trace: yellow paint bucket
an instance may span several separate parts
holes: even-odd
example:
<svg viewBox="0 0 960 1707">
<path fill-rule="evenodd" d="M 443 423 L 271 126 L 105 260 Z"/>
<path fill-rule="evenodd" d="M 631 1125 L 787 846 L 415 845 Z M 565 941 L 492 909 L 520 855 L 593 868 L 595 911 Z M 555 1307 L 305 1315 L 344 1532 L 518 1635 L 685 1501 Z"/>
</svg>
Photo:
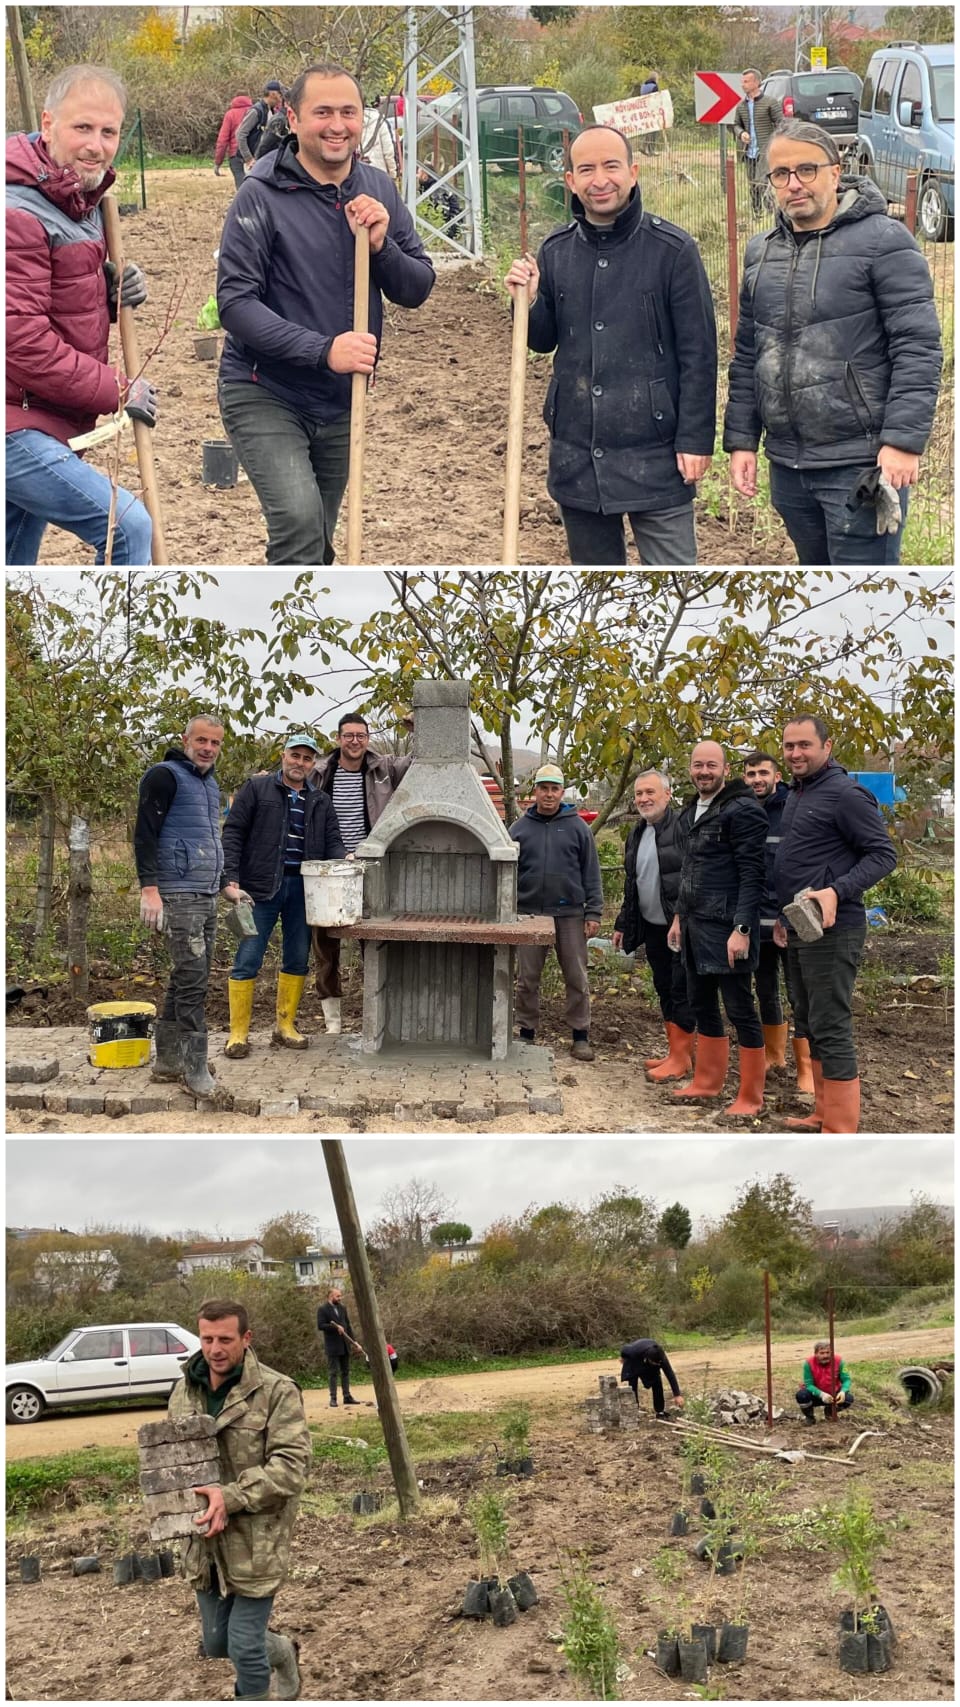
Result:
<svg viewBox="0 0 960 1707">
<path fill-rule="evenodd" d="M 156 1005 L 142 1001 L 113 1001 L 95 1004 L 87 1008 L 90 1036 L 89 1058 L 91 1065 L 101 1068 L 123 1068 L 144 1066 L 149 1063 L 151 1030 L 156 1014 Z"/>
</svg>

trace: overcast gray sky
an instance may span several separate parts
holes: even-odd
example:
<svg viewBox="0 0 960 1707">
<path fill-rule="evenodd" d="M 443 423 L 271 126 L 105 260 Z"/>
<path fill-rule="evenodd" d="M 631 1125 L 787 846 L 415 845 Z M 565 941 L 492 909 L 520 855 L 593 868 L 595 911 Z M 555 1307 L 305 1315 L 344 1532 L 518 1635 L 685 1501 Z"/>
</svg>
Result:
<svg viewBox="0 0 960 1707">
<path fill-rule="evenodd" d="M 270 632 L 273 625 L 270 604 L 292 591 L 301 570 L 218 570 L 216 586 L 207 586 L 199 602 L 190 597 L 182 601 L 183 612 L 225 622 L 230 628 L 253 627 Z M 305 672 L 315 677 L 321 689 L 320 697 L 293 699 L 289 708 L 277 714 L 277 726 L 288 726 L 300 719 L 309 727 L 321 727 L 328 723 L 330 709 L 352 709 L 350 687 L 362 672 L 347 654 L 332 649 L 329 670 L 317 660 L 304 660 Z M 319 602 L 327 614 L 353 620 L 358 625 L 393 600 L 385 575 L 377 570 L 343 571 L 313 571 L 314 587 L 330 589 Z M 897 607 L 888 599 L 843 591 L 845 579 L 842 572 L 834 575 L 831 603 L 819 610 L 815 623 L 824 634 L 862 633 L 870 618 Z M 918 653 L 924 636 L 933 635 L 942 654 L 952 655 L 953 633 L 946 623 L 917 622 L 912 618 L 903 621 L 898 631 L 907 658 Z M 77 583 L 90 579 L 90 571 L 34 571 L 47 586 L 76 589 Z M 931 587 L 945 579 L 940 571 L 921 571 L 920 578 Z M 254 665 L 260 667 L 263 649 L 253 644 L 246 649 Z M 880 699 L 887 690 L 885 681 L 863 684 Z M 529 729 L 522 721 L 517 728 L 518 742 L 529 739 Z M 693 629 L 684 629 L 677 639 L 682 647 Z"/>
<path fill-rule="evenodd" d="M 477 1235 L 496 1218 L 518 1216 L 529 1204 L 565 1201 L 582 1205 L 618 1185 L 655 1198 L 662 1207 L 679 1199 L 696 1219 L 722 1217 L 744 1182 L 784 1170 L 817 1210 L 907 1205 L 917 1189 L 946 1205 L 953 1205 L 953 1147 L 950 1139 L 642 1139 L 408 1138 L 347 1140 L 345 1149 L 362 1224 L 375 1220 L 385 1195 L 415 1177 L 435 1184 L 450 1201 L 455 1218 L 467 1221 Z M 251 1139 L 29 1139 L 7 1141 L 7 1225 L 63 1227 L 76 1231 L 96 1223 L 171 1233 L 190 1227 L 220 1238 L 251 1236 L 272 1215 L 296 1208 L 312 1213 L 325 1229 L 337 1226 L 319 1140 Z"/>
</svg>

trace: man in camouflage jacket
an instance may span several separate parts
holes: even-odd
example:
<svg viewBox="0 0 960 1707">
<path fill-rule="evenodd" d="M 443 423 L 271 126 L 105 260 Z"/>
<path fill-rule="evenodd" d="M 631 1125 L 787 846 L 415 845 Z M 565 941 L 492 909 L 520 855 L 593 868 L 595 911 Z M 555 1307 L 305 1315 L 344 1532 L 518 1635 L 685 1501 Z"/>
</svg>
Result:
<svg viewBox="0 0 960 1707">
<path fill-rule="evenodd" d="M 212 1300 L 200 1306 L 198 1331 L 202 1349 L 191 1358 L 170 1397 L 168 1409 L 172 1419 L 200 1413 L 216 1417 L 221 1479 L 219 1485 L 197 1489 L 210 1503 L 197 1519 L 198 1535 L 185 1543 L 184 1573 L 197 1592 L 205 1653 L 212 1658 L 229 1657 L 235 1667 L 237 1698 L 265 1699 L 271 1696 L 271 1670 L 276 1671 L 275 1693 L 278 1698 L 293 1698 L 300 1692 L 296 1647 L 290 1639 L 267 1630 L 275 1595 L 289 1572 L 292 1531 L 313 1451 L 300 1392 L 293 1380 L 261 1363 L 252 1349 L 247 1313 L 242 1303 Z"/>
</svg>

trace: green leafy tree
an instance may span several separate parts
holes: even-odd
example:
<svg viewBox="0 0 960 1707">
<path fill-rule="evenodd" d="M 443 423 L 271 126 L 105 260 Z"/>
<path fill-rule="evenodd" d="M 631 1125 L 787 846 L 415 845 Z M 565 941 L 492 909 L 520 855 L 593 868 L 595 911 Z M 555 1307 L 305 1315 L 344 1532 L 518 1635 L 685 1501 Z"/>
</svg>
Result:
<svg viewBox="0 0 960 1707">
<path fill-rule="evenodd" d="M 805 1266 L 812 1256 L 814 1233 L 810 1202 L 802 1197 L 793 1181 L 785 1173 L 779 1172 L 763 1182 L 755 1181 L 742 1187 L 733 1207 L 722 1222 L 738 1255 L 749 1263 L 768 1268 L 779 1275 Z"/>
<path fill-rule="evenodd" d="M 658 1241 L 676 1251 L 680 1251 L 686 1248 L 692 1236 L 692 1220 L 689 1211 L 678 1201 L 663 1211 L 657 1225 L 657 1237 Z"/>
<path fill-rule="evenodd" d="M 472 1229 L 468 1224 L 454 1221 L 440 1222 L 430 1230 L 430 1242 L 438 1247 L 454 1245 L 462 1245 L 468 1243 L 472 1238 Z"/>
<path fill-rule="evenodd" d="M 898 6 L 887 9 L 884 21 L 884 38 L 890 40 L 902 39 L 915 40 L 923 44 L 950 42 L 954 39 L 955 15 L 952 7 L 920 4 L 912 6 Z"/>
<path fill-rule="evenodd" d="M 646 1256 L 655 1241 L 657 1225 L 657 1208 L 653 1199 L 640 1196 L 622 1187 L 615 1187 L 613 1191 L 603 1193 L 591 1203 L 584 1219 L 584 1233 L 601 1256 L 632 1258 Z"/>
<path fill-rule="evenodd" d="M 303 1255 L 308 1246 L 316 1246 L 319 1240 L 319 1226 L 315 1217 L 303 1210 L 289 1210 L 273 1217 L 259 1227 L 258 1237 L 266 1256 L 284 1262 L 292 1262 Z"/>
</svg>

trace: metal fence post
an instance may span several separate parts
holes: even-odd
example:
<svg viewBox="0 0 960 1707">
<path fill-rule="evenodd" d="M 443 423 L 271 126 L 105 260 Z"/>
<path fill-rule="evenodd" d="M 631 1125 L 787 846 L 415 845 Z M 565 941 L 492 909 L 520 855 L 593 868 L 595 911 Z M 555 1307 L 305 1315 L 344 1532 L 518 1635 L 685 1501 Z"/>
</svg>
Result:
<svg viewBox="0 0 960 1707">
<path fill-rule="evenodd" d="M 141 109 L 137 108 L 138 147 L 139 151 L 139 164 L 141 184 L 142 209 L 146 210 L 147 204 L 145 173 L 145 160 L 143 126 Z"/>
<path fill-rule="evenodd" d="M 526 175 L 524 129 L 523 124 L 518 124 L 518 166 L 519 190 L 520 254 L 526 254 L 528 243 L 528 228 L 526 186 Z"/>
<path fill-rule="evenodd" d="M 917 203 L 918 175 L 916 171 L 909 171 L 906 176 L 906 182 L 904 204 L 904 222 L 907 229 L 911 234 L 915 234 L 917 218 Z"/>
<path fill-rule="evenodd" d="M 739 277 L 736 192 L 736 161 L 728 157 L 724 161 L 725 169 L 727 247 L 730 335 L 730 349 L 732 355 L 734 350 L 738 313 Z"/>
</svg>

